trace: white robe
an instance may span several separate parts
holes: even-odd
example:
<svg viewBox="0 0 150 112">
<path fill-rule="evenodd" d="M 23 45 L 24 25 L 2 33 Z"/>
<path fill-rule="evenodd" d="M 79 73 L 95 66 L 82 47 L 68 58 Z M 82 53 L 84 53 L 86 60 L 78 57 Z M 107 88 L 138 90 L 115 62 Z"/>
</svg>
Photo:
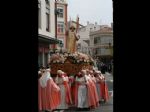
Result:
<svg viewBox="0 0 150 112">
<path fill-rule="evenodd" d="M 60 87 L 61 95 L 61 102 L 59 106 L 58 105 L 57 109 L 68 109 L 68 104 L 67 104 L 65 99 L 66 97 L 66 90 L 64 84 L 59 84 L 61 85 L 57 85 Z M 63 78 L 57 77 L 56 79 L 56 83 L 63 83 L 66 79 L 64 76 Z"/>
<path fill-rule="evenodd" d="M 81 108 L 88 108 L 89 107 L 88 104 L 88 96 L 87 92 L 88 94 L 86 85 L 80 85 L 78 88 L 78 106 L 76 107 Z M 85 82 L 85 77 L 81 77 L 83 78 L 76 78 L 76 81 L 81 82 Z"/>
</svg>

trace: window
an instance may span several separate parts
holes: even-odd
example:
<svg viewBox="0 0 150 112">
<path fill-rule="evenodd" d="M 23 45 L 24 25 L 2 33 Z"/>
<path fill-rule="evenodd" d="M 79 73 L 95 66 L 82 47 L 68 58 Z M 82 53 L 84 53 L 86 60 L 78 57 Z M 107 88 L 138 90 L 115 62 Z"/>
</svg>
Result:
<svg viewBox="0 0 150 112">
<path fill-rule="evenodd" d="M 46 13 L 46 31 L 49 31 L 49 15 L 50 14 Z"/>
<path fill-rule="evenodd" d="M 110 55 L 110 49 L 105 48 L 101 48 L 101 55 Z"/>
<path fill-rule="evenodd" d="M 45 53 L 44 56 L 44 61 L 45 67 L 48 63 L 48 53 Z"/>
<path fill-rule="evenodd" d="M 98 48 L 96 48 L 95 51 L 95 55 L 99 54 L 98 53 Z"/>
<path fill-rule="evenodd" d="M 78 43 L 77 45 L 77 49 L 81 49 L 81 43 Z"/>
<path fill-rule="evenodd" d="M 41 2 L 38 0 L 38 27 L 41 28 Z"/>
<path fill-rule="evenodd" d="M 94 38 L 94 44 L 97 44 L 97 38 Z"/>
<path fill-rule="evenodd" d="M 49 0 L 46 0 L 46 31 L 48 31 L 49 33 L 50 29 L 50 5 Z"/>
<path fill-rule="evenodd" d="M 101 49 L 100 48 L 96 48 L 95 50 L 95 54 L 100 55 L 101 55 Z"/>
<path fill-rule="evenodd" d="M 60 2 L 64 2 L 64 0 L 59 0 Z"/>
<path fill-rule="evenodd" d="M 38 64 L 39 66 L 44 64 L 42 62 L 43 56 L 42 58 L 42 53 L 39 53 L 38 58 Z"/>
<path fill-rule="evenodd" d="M 100 43 L 100 37 L 95 37 L 94 40 L 94 44 L 96 44 Z"/>
<path fill-rule="evenodd" d="M 51 0 L 46 0 L 44 1 L 48 4 L 50 1 Z"/>
<path fill-rule="evenodd" d="M 63 9 L 61 8 L 59 8 L 57 9 L 59 13 L 58 14 L 57 16 L 61 18 L 63 18 Z"/>
<path fill-rule="evenodd" d="M 86 28 L 80 28 L 82 29 L 79 31 L 84 32 L 86 31 Z"/>
<path fill-rule="evenodd" d="M 109 42 L 109 44 L 110 42 L 113 47 L 113 39 L 110 39 Z"/>
<path fill-rule="evenodd" d="M 60 33 L 64 33 L 64 23 L 62 22 L 58 22 L 57 27 L 57 32 Z"/>
<path fill-rule="evenodd" d="M 105 44 L 109 42 L 106 41 L 106 37 L 101 37 L 101 44 Z"/>
</svg>

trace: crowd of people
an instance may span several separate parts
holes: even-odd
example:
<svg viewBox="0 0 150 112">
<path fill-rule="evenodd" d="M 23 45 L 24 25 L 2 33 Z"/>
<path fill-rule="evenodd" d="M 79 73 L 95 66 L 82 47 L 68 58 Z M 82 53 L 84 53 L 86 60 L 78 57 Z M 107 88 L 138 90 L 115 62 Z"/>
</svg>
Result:
<svg viewBox="0 0 150 112">
<path fill-rule="evenodd" d="M 57 76 L 55 77 L 51 77 L 51 69 L 49 68 L 42 67 L 38 72 L 39 77 L 38 81 L 38 98 L 39 108 L 39 112 L 44 111 L 53 112 L 51 111 L 58 110 L 63 111 L 63 110 L 71 108 L 69 107 L 74 107 L 80 110 L 81 109 L 95 109 L 100 106 L 101 102 L 107 102 L 109 98 L 108 91 L 108 89 L 105 78 L 101 72 L 101 71 L 93 69 L 92 70 L 86 69 L 81 70 L 78 74 L 72 75 L 68 74 L 61 70 L 58 70 L 57 72 Z"/>
<path fill-rule="evenodd" d="M 113 71 L 113 60 L 109 62 L 105 63 L 107 62 L 103 63 L 105 62 L 99 60 L 98 58 L 96 61 L 96 63 L 98 70 L 99 70 L 104 74 L 106 72 L 112 73 Z"/>
</svg>

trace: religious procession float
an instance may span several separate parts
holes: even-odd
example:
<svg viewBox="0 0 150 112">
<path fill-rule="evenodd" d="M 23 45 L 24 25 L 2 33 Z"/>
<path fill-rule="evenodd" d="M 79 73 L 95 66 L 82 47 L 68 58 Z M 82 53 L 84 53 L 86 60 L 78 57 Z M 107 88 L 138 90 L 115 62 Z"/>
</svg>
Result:
<svg viewBox="0 0 150 112">
<path fill-rule="evenodd" d="M 62 70 L 68 74 L 69 75 L 74 75 L 76 74 L 83 69 L 91 69 L 93 67 L 94 61 L 91 57 L 87 55 L 82 53 L 77 52 L 72 54 L 70 53 L 56 53 L 52 55 L 50 59 L 50 63 L 49 63 L 51 67 L 51 74 L 52 76 L 56 76 L 57 72 L 57 70 Z"/>
<path fill-rule="evenodd" d="M 76 74 L 83 69 L 91 69 L 89 68 L 93 67 L 94 60 L 89 56 L 85 54 L 77 52 L 76 47 L 76 43 L 80 38 L 80 37 L 77 33 L 79 26 L 79 19 L 77 16 L 77 21 L 76 28 L 71 22 L 70 25 L 69 30 L 68 30 L 66 34 L 67 34 L 67 52 L 65 53 L 55 53 L 51 56 L 50 60 L 51 74 L 51 75 L 55 76 L 57 74 L 57 70 L 61 70 L 65 72 L 69 75 L 73 75 Z"/>
</svg>

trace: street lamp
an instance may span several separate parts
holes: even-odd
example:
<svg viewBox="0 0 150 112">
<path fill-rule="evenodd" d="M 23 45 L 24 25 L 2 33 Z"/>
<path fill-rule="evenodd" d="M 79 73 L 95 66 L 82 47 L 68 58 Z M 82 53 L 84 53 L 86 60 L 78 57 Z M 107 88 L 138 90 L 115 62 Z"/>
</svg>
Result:
<svg viewBox="0 0 150 112">
<path fill-rule="evenodd" d="M 50 59 L 52 54 L 53 54 L 53 52 L 50 48 L 49 50 L 48 57 L 48 63 L 50 63 Z"/>
<path fill-rule="evenodd" d="M 61 41 L 59 45 L 61 48 L 60 53 L 62 53 L 62 51 L 63 43 Z"/>
</svg>

